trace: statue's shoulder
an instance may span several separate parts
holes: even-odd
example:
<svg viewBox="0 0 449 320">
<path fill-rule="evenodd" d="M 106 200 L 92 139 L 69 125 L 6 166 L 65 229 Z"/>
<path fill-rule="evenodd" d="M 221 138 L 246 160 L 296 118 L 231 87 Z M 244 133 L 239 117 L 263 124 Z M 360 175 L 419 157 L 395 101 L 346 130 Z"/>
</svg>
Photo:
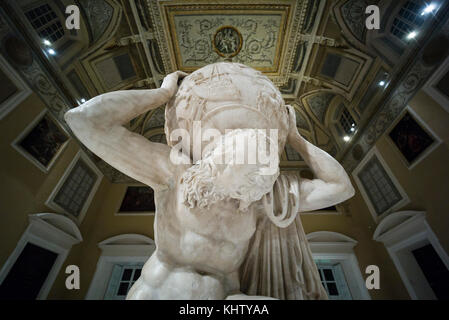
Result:
<svg viewBox="0 0 449 320">
<path fill-rule="evenodd" d="M 159 191 L 163 191 L 170 190 L 178 188 L 178 187 L 182 181 L 182 178 L 184 174 L 192 165 L 193 164 L 178 164 L 173 166 L 173 170 L 171 173 L 170 177 L 168 179 L 168 183 L 164 186 L 166 187 L 162 187 Z"/>
</svg>

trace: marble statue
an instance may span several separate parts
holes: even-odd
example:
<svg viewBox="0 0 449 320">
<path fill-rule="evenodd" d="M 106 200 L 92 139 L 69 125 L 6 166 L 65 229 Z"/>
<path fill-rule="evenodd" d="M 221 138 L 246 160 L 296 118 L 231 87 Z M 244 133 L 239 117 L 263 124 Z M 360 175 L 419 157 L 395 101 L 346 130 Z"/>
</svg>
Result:
<svg viewBox="0 0 449 320">
<path fill-rule="evenodd" d="M 65 119 L 75 135 L 87 148 L 112 166 L 136 180 L 154 189 L 156 206 L 155 229 L 156 250 L 143 267 L 141 276 L 129 291 L 126 299 L 253 299 L 262 298 L 293 299 L 326 299 L 327 295 L 321 283 L 298 213 L 332 206 L 354 196 L 354 190 L 344 169 L 333 157 L 304 139 L 297 131 L 294 108 L 285 104 L 279 91 L 268 78 L 252 68 L 236 63 L 222 62 L 206 66 L 188 75 L 179 71 L 167 75 L 160 88 L 145 90 L 126 90 L 102 94 L 67 112 Z M 167 145 L 153 142 L 125 128 L 130 120 L 164 104 Z M 316 177 L 312 180 L 300 178 L 294 173 L 279 173 L 279 157 L 287 142 L 300 154 Z M 257 146 L 271 155 L 263 161 L 258 155 L 254 161 L 235 161 L 242 154 L 253 155 Z M 237 148 L 238 141 L 247 141 Z"/>
</svg>

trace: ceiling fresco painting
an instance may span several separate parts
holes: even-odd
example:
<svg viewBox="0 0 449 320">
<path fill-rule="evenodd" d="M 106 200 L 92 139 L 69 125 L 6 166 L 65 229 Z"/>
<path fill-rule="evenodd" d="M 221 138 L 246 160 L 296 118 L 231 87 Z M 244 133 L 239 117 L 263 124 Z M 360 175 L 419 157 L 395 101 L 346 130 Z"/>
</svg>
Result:
<svg viewBox="0 0 449 320">
<path fill-rule="evenodd" d="M 264 15 L 245 16 L 232 14 L 226 15 L 216 14 L 218 15 L 191 15 L 185 16 L 179 15 L 174 17 L 176 42 L 180 45 L 176 47 L 176 59 L 179 69 L 189 71 L 194 70 L 208 64 L 219 61 L 221 57 L 235 57 L 232 61 L 248 65 L 261 71 L 274 72 L 278 69 L 281 45 L 284 37 L 283 30 L 285 18 L 281 15 L 270 14 Z"/>
<path fill-rule="evenodd" d="M 232 4 L 210 4 L 206 2 L 172 1 L 148 1 L 151 12 L 159 11 L 154 15 L 157 37 L 159 44 L 162 48 L 164 62 L 173 70 L 193 71 L 207 64 L 225 60 L 242 63 L 250 66 L 267 74 L 276 84 L 285 85 L 288 81 L 288 73 L 291 68 L 292 60 L 295 53 L 295 45 L 299 40 L 306 21 L 307 10 L 309 5 L 309 1 L 291 1 L 271 2 L 263 1 L 257 4 L 250 1 L 238 1 Z"/>
</svg>

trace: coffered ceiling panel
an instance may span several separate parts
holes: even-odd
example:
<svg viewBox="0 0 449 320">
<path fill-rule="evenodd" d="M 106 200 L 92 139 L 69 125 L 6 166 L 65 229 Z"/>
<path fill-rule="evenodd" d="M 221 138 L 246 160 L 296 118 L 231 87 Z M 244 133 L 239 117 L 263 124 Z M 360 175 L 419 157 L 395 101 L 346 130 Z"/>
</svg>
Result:
<svg viewBox="0 0 449 320">
<path fill-rule="evenodd" d="M 278 69 L 280 48 L 285 35 L 284 30 L 286 11 L 279 14 L 267 12 L 266 14 L 250 15 L 234 14 L 231 9 L 227 15 L 219 14 L 192 14 L 188 12 L 184 14 L 180 12 L 170 15 L 170 25 L 174 29 L 172 42 L 175 50 L 176 63 L 182 70 L 192 70 L 217 61 L 224 57 L 235 57 L 234 60 L 268 72 L 274 72 Z"/>
</svg>

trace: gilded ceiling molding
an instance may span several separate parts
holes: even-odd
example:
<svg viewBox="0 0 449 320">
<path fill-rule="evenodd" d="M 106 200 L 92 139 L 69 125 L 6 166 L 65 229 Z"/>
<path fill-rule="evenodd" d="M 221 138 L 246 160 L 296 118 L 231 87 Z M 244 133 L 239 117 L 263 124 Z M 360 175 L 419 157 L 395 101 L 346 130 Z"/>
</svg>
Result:
<svg viewBox="0 0 449 320">
<path fill-rule="evenodd" d="M 323 1 L 321 0 L 309 0 L 309 2 L 307 6 L 307 9 L 304 20 L 303 28 L 300 32 L 304 34 L 308 33 L 311 33 L 316 19 L 320 1 Z"/>
<path fill-rule="evenodd" d="M 365 51 L 366 49 L 365 42 L 366 32 L 365 21 L 366 17 L 365 10 L 368 5 L 375 4 L 379 1 L 357 0 L 340 0 L 334 5 L 332 10 L 336 23 L 340 26 L 343 35 L 347 41 L 356 47 Z"/>
<path fill-rule="evenodd" d="M 295 73 L 296 72 L 300 72 L 304 62 L 306 50 L 307 48 L 307 42 L 305 41 L 299 41 L 296 49 L 295 56 L 294 60 L 293 60 L 291 72 Z"/>
<path fill-rule="evenodd" d="M 336 39 L 323 36 L 314 36 L 307 34 L 301 34 L 300 37 L 300 41 L 309 42 L 316 44 L 318 44 L 324 46 L 336 47 L 340 47 L 344 45 L 344 41 L 341 39 Z"/>
<path fill-rule="evenodd" d="M 340 147 L 336 142 L 339 136 L 335 136 L 335 132 L 330 129 L 329 122 L 329 118 L 332 117 L 331 113 L 336 111 L 335 105 L 344 100 L 344 97 L 331 90 L 325 89 L 320 89 L 311 91 L 304 95 L 299 100 L 305 106 L 301 109 L 302 113 L 306 112 L 307 116 L 302 118 L 309 120 L 310 126 L 310 132 L 313 137 L 313 143 L 317 145 L 324 150 L 333 156 L 336 157 L 342 149 Z"/>
<path fill-rule="evenodd" d="M 146 36 L 150 35 L 153 39 L 153 33 L 146 30 L 144 26 L 146 24 L 142 20 L 142 16 L 138 9 L 137 4 L 135 0 L 130 0 L 129 3 L 135 25 L 137 28 L 137 32 L 141 40 L 141 45 L 143 49 L 144 54 L 146 58 L 146 61 L 151 71 L 151 77 L 155 80 L 154 83 L 157 88 L 162 84 L 163 76 L 165 75 L 160 74 L 156 69 L 156 68 L 150 48 L 151 40 Z M 149 72 L 146 70 L 147 78 L 149 76 L 150 76 Z M 146 69 L 146 64 L 144 62 L 143 67 Z M 132 25 L 130 25 L 130 28 L 133 29 Z"/>
<path fill-rule="evenodd" d="M 289 78 L 287 84 L 279 88 L 280 91 L 284 98 L 289 97 L 293 97 L 298 81 L 298 80 L 293 78 Z"/>
<path fill-rule="evenodd" d="M 310 117 L 323 129 L 325 129 L 324 122 L 328 108 L 332 100 L 337 94 L 331 90 L 325 89 L 311 90 L 299 98 L 301 102 Z"/>
<path fill-rule="evenodd" d="M 295 76 L 298 81 L 302 81 L 302 80 L 305 75 L 306 69 L 308 65 L 313 63 L 317 51 L 313 50 L 315 46 L 308 41 L 303 41 L 304 46 L 302 47 L 303 53 L 301 53 L 301 65 L 297 69 L 295 66 L 295 71 L 298 70 Z M 314 10 L 313 19 L 313 23 L 310 23 L 307 29 L 307 34 L 311 35 L 311 39 L 317 35 L 319 28 L 319 26 L 323 24 L 321 20 L 325 10 L 326 4 L 326 0 L 322 0 L 317 3 L 313 2 L 314 6 L 316 5 L 316 10 Z M 302 86 L 300 82 L 296 87 L 295 91 L 293 95 L 295 98 L 299 96 L 301 88 L 305 88 L 305 86 Z M 299 46 L 294 47 L 299 49 Z"/>
<path fill-rule="evenodd" d="M 231 41 L 221 41 L 223 51 L 235 52 L 241 44 L 233 35 L 241 33 L 246 42 L 232 61 L 246 64 L 262 71 L 278 86 L 283 86 L 288 83 L 290 71 L 292 67 L 297 45 L 305 20 L 309 1 L 294 1 L 290 0 L 275 4 L 264 0 L 256 4 L 252 1 L 240 0 L 230 5 L 224 1 L 212 4 L 205 1 L 164 1 L 146 0 L 154 23 L 154 32 L 159 46 L 164 67 L 167 73 L 180 69 L 190 72 L 195 70 L 204 65 L 226 59 L 215 52 L 210 38 L 217 34 L 217 29 L 227 26 L 229 33 L 225 40 L 235 40 L 236 48 Z M 257 37 L 250 38 L 257 32 L 264 35 L 263 42 Z M 190 19 L 196 15 L 199 23 L 189 23 Z M 250 13 L 241 18 L 241 11 L 250 9 Z M 192 50 L 198 51 L 190 58 L 185 55 L 192 54 Z M 257 16 L 258 11 L 264 13 L 265 17 Z M 313 10 L 309 14 L 308 19 L 312 18 Z M 232 28 L 238 30 L 232 34 Z M 262 51 L 262 46 L 269 46 Z M 183 27 L 175 27 L 181 23 Z M 167 34 L 164 30 L 171 30 Z M 256 20 L 265 19 L 264 22 Z"/>
<path fill-rule="evenodd" d="M 312 75 L 316 79 L 326 83 L 326 85 L 342 95 L 348 100 L 351 101 L 357 92 L 360 86 L 363 82 L 373 63 L 373 58 L 359 50 L 353 48 L 345 49 L 330 47 L 324 47 L 319 50 L 324 50 L 323 57 L 318 65 L 316 74 Z M 341 62 L 337 72 L 341 74 L 349 75 L 350 76 L 347 83 L 340 82 L 337 77 L 330 77 L 323 74 L 323 67 L 327 61 L 328 55 L 339 57 Z M 343 61 L 350 61 L 351 63 L 356 65 L 353 70 L 349 69 L 346 65 L 346 69 L 342 70 Z M 348 73 L 352 71 L 352 74 Z"/>
<path fill-rule="evenodd" d="M 315 78 L 314 78 L 307 76 L 303 76 L 302 81 L 303 82 L 307 84 L 310 84 L 316 87 L 321 87 L 323 86 L 323 82 L 322 81 Z"/>
<path fill-rule="evenodd" d="M 155 39 L 150 39 L 152 40 L 148 40 L 151 53 L 151 56 L 153 60 L 156 71 L 163 75 L 164 74 L 166 74 L 163 63 L 162 57 L 159 48 Z"/>
<path fill-rule="evenodd" d="M 77 62 L 75 64 L 75 69 L 80 77 L 84 80 L 84 85 L 92 91 L 91 94 L 94 95 L 104 92 L 102 80 L 96 75 L 95 68 L 92 64 L 95 59 L 109 51 L 109 54 L 116 50 L 110 50 L 111 41 L 116 35 L 119 26 L 123 16 L 123 10 L 120 4 L 117 0 L 102 0 L 98 2 L 104 2 L 106 3 L 99 7 L 92 2 L 85 2 L 86 6 L 90 5 L 89 9 L 93 11 L 90 14 L 102 12 L 101 8 L 111 8 L 112 12 L 111 13 L 110 19 L 98 20 L 105 24 L 97 26 L 97 39 L 91 42 L 90 46 L 77 58 Z M 86 17 L 88 12 L 81 11 Z M 98 30 L 104 30 L 101 35 Z M 110 13 L 110 9 L 106 10 Z M 100 24 L 100 22 L 96 22 L 95 23 Z"/>
<path fill-rule="evenodd" d="M 92 30 L 92 41 L 87 51 L 79 57 L 79 61 L 87 59 L 94 54 L 112 38 L 115 36 L 122 19 L 123 10 L 120 4 L 117 0 L 78 0 L 81 5 L 82 11 L 92 28 L 95 28 L 96 32 Z M 102 17 L 97 17 L 98 14 Z"/>
<path fill-rule="evenodd" d="M 90 28 L 89 33 L 91 37 L 91 42 L 95 43 L 102 37 L 111 20 L 113 15 L 114 9 L 107 1 L 103 0 L 77 0 L 81 8 L 84 12 Z"/>
</svg>

